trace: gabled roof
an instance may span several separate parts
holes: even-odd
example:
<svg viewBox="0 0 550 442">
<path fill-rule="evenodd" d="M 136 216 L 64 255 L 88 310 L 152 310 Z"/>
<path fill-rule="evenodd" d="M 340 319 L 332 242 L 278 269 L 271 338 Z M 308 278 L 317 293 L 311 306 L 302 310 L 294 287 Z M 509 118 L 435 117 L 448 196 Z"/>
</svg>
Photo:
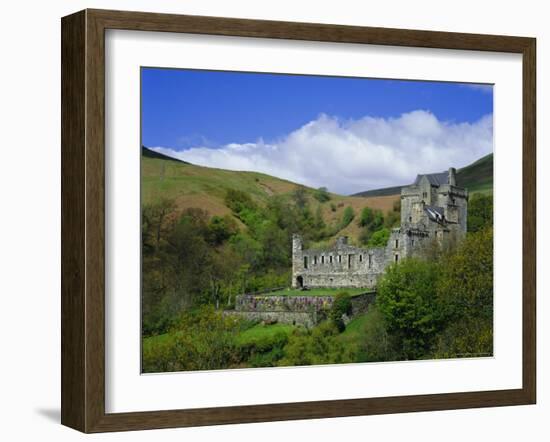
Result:
<svg viewBox="0 0 550 442">
<path fill-rule="evenodd" d="M 440 223 L 442 223 L 445 221 L 444 210 L 442 207 L 435 206 L 431 206 L 425 205 L 424 208 L 425 212 L 427 213 L 430 220 Z"/>
<path fill-rule="evenodd" d="M 417 175 L 414 185 L 418 185 L 424 176 L 428 179 L 429 183 L 433 186 L 439 186 L 443 184 L 448 184 L 448 172 L 440 172 L 442 173 L 425 174 L 421 174 Z"/>
</svg>

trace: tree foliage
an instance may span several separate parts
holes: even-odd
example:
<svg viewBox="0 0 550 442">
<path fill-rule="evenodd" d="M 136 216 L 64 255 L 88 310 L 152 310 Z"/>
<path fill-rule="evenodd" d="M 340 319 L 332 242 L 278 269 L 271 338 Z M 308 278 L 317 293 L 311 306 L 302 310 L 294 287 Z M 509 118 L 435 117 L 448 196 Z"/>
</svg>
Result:
<svg viewBox="0 0 550 442">
<path fill-rule="evenodd" d="M 325 187 L 321 187 L 317 189 L 316 189 L 313 194 L 314 197 L 318 202 L 323 203 L 329 201 L 331 198 L 327 188 Z"/>
<path fill-rule="evenodd" d="M 470 198 L 468 205 L 468 221 L 467 223 L 469 232 L 476 232 L 491 226 L 493 225 L 493 199 L 492 195 L 488 195 L 477 193 Z"/>
<path fill-rule="evenodd" d="M 388 354 L 397 359 L 408 359 L 474 356 L 487 356 L 492 354 L 493 288 L 493 234 L 492 227 L 488 227 L 475 233 L 469 233 L 457 249 L 440 254 L 437 260 L 404 259 L 387 270 L 378 287 L 377 305 L 382 315 L 387 333 L 390 350 Z"/>
<path fill-rule="evenodd" d="M 355 212 L 351 206 L 347 206 L 344 210 L 342 217 L 340 228 L 341 229 L 342 229 L 348 226 L 353 220 L 355 216 Z"/>
<path fill-rule="evenodd" d="M 386 246 L 390 236 L 390 230 L 386 228 L 382 228 L 378 230 L 371 235 L 367 243 L 368 247 L 384 247 Z"/>
<path fill-rule="evenodd" d="M 309 365 L 354 362 L 356 357 L 355 350 L 337 339 L 338 330 L 334 324 L 330 321 L 326 321 L 310 330 L 298 329 L 294 334 L 290 336 L 288 342 L 284 348 L 284 357 L 279 361 L 278 365 L 283 366 Z"/>
<path fill-rule="evenodd" d="M 389 267 L 379 284 L 378 289 L 377 303 L 383 315 L 390 333 L 395 342 L 396 348 L 400 349 L 400 356 L 406 359 L 417 359 L 426 354 L 430 347 L 439 323 L 441 319 L 436 297 L 434 295 L 434 288 L 438 278 L 439 265 L 430 262 L 414 259 L 406 259 Z"/>
<path fill-rule="evenodd" d="M 183 313 L 172 329 L 173 339 L 169 341 L 144 350 L 143 355 L 143 368 L 145 372 L 159 372 L 193 370 L 210 370 L 230 367 L 239 362 L 239 353 L 235 340 L 236 332 L 242 329 L 242 323 L 234 318 L 230 317 L 225 317 L 211 306 L 204 306 L 196 310 Z"/>
<path fill-rule="evenodd" d="M 345 329 L 344 316 L 345 315 L 349 317 L 352 311 L 352 307 L 351 298 L 347 292 L 340 292 L 335 295 L 335 297 L 329 314 L 329 318 L 336 327 L 340 333 Z"/>
</svg>

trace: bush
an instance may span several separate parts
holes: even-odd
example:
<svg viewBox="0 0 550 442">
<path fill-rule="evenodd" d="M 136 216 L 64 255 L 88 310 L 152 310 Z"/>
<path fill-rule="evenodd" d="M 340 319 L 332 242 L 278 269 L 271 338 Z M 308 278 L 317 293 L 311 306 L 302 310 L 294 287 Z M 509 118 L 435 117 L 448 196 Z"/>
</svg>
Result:
<svg viewBox="0 0 550 442">
<path fill-rule="evenodd" d="M 328 202 L 331 198 L 327 188 L 325 187 L 321 187 L 314 191 L 313 195 L 315 199 L 321 203 Z"/>
<path fill-rule="evenodd" d="M 468 232 L 477 232 L 488 227 L 492 227 L 493 223 L 493 196 L 476 193 L 470 199 L 468 205 Z"/>
<path fill-rule="evenodd" d="M 383 316 L 376 304 L 369 309 L 367 314 L 368 318 L 363 331 L 365 337 L 363 343 L 362 355 L 364 355 L 363 362 L 378 362 L 396 360 L 396 355 L 393 346 L 393 341 L 388 333 L 385 321 Z"/>
<path fill-rule="evenodd" d="M 444 329 L 438 338 L 435 348 L 435 352 L 438 357 L 453 357 L 469 355 L 492 355 L 493 299 L 493 229 L 489 227 L 474 233 L 468 233 L 465 240 L 454 254 L 450 255 L 447 259 L 437 286 L 437 294 L 440 304 L 445 307 L 445 314 L 448 319 Z"/>
<path fill-rule="evenodd" d="M 326 321 L 311 330 L 302 331 L 298 330 L 292 335 L 291 335 L 287 344 L 284 348 L 284 356 L 278 363 L 279 366 L 315 365 L 320 364 L 346 363 L 355 361 L 356 354 L 354 349 L 337 340 L 338 331 L 335 325 L 330 321 Z"/>
<path fill-rule="evenodd" d="M 400 353 L 400 357 L 404 359 L 419 359 L 426 355 L 431 346 L 441 320 L 442 309 L 438 303 L 435 288 L 437 286 L 440 270 L 437 263 L 412 259 L 404 259 L 398 264 L 391 265 L 379 282 L 378 288 L 377 303 L 387 325 L 388 332 L 395 338 L 395 344 Z"/>
<path fill-rule="evenodd" d="M 343 215 L 340 227 L 342 229 L 346 227 L 351 223 L 355 216 L 355 212 L 351 206 L 347 206 L 349 207 L 346 207 L 343 213 Z"/>
<path fill-rule="evenodd" d="M 231 367 L 239 362 L 239 352 L 235 340 L 236 335 L 241 329 L 243 325 L 240 320 L 230 317 L 225 317 L 210 306 L 205 306 L 191 312 L 184 313 L 170 333 L 174 337 L 163 343 L 154 346 L 143 352 L 143 372 L 157 372 L 222 369 Z"/>
<path fill-rule="evenodd" d="M 390 230 L 386 228 L 382 228 L 372 234 L 367 243 L 368 247 L 384 247 L 387 245 L 390 235 Z"/>
<path fill-rule="evenodd" d="M 341 292 L 336 294 L 332 307 L 330 311 L 329 317 L 340 333 L 345 329 L 345 324 L 343 319 L 343 315 L 351 316 L 352 311 L 352 305 L 350 295 L 346 292 Z"/>
<path fill-rule="evenodd" d="M 209 243 L 215 246 L 217 246 L 221 244 L 239 232 L 239 228 L 235 220 L 229 215 L 222 216 L 224 217 L 217 216 L 213 216 L 210 220 L 208 225 L 207 238 Z"/>
</svg>

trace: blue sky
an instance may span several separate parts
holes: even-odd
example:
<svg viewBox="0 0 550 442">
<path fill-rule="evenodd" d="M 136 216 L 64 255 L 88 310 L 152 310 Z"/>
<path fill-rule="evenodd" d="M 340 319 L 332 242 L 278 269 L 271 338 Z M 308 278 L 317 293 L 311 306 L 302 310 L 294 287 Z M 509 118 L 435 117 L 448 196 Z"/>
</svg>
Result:
<svg viewBox="0 0 550 442">
<path fill-rule="evenodd" d="M 463 166 L 492 150 L 492 127 L 493 95 L 491 87 L 451 83 L 312 76 L 169 69 L 142 68 L 142 141 L 144 145 L 200 165 L 240 170 L 256 170 L 314 186 L 324 185 L 341 193 L 350 193 L 375 187 L 399 184 L 420 172 L 421 165 L 439 170 L 443 166 Z M 311 172 L 306 165 L 325 169 L 322 158 L 340 160 L 352 156 L 357 164 L 339 160 L 333 177 L 325 171 Z M 421 156 L 424 162 L 409 160 Z"/>
</svg>

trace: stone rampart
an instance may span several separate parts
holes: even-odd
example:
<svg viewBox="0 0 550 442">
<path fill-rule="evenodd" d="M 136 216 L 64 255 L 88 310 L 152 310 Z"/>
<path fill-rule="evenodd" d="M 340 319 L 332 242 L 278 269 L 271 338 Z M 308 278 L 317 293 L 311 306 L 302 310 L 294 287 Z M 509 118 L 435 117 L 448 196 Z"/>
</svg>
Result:
<svg viewBox="0 0 550 442">
<path fill-rule="evenodd" d="M 315 325 L 322 318 L 326 317 L 326 313 L 331 308 L 334 302 L 334 296 L 329 295 L 325 296 L 301 296 L 259 295 L 239 295 L 236 299 L 235 310 L 226 311 L 225 315 L 232 315 L 254 321 L 276 322 L 310 327 Z M 351 297 L 352 317 L 366 312 L 375 299 L 376 294 L 371 292 Z"/>
</svg>

